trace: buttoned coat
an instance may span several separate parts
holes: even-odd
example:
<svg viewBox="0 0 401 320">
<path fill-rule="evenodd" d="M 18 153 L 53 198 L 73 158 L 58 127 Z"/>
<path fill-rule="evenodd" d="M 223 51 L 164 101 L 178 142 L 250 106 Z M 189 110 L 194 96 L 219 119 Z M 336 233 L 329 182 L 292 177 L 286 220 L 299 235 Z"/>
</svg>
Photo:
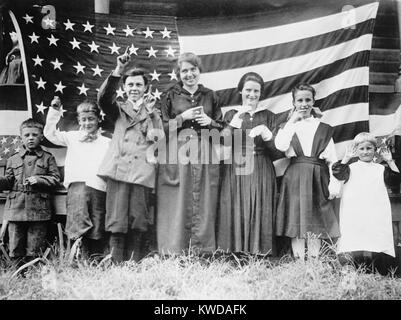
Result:
<svg viewBox="0 0 401 320">
<path fill-rule="evenodd" d="M 52 215 L 51 202 L 51 194 L 55 187 L 59 186 L 60 180 L 60 174 L 55 160 L 52 154 L 39 147 L 34 152 L 35 158 L 28 162 L 24 160 L 28 151 L 23 146 L 19 152 L 14 154 L 8 159 L 6 169 L 5 176 L 0 177 L 0 190 L 9 190 L 5 206 L 4 219 L 11 221 L 43 221 L 50 220 Z M 31 176 L 36 176 L 38 182 L 33 185 L 24 185 L 24 180 Z M 31 167 L 28 171 L 27 165 Z"/>
<path fill-rule="evenodd" d="M 108 117 L 115 122 L 115 127 L 112 139 L 109 148 L 101 165 L 99 171 L 99 176 L 105 178 L 110 178 L 115 180 L 133 184 L 139 184 L 151 188 L 155 188 L 155 182 L 156 164 L 148 162 L 146 154 L 148 149 L 154 142 L 149 137 L 149 133 L 153 129 L 159 129 L 163 134 L 163 127 L 161 119 L 156 110 L 149 114 L 148 113 L 143 102 L 136 113 L 133 109 L 133 104 L 128 100 L 122 102 L 116 100 L 116 91 L 119 87 L 120 77 L 110 75 L 101 86 L 98 95 L 98 100 L 99 106 Z"/>
</svg>

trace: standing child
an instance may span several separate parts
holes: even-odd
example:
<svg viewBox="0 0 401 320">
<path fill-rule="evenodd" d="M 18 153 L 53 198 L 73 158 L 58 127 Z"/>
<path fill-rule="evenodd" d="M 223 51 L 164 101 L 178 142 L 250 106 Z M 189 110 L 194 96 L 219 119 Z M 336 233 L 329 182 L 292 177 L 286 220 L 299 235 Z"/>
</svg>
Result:
<svg viewBox="0 0 401 320">
<path fill-rule="evenodd" d="M 337 161 L 335 146 L 332 138 L 333 128 L 329 125 L 321 122 L 316 118 L 318 114 L 313 107 L 315 100 L 315 89 L 308 84 L 299 84 L 292 90 L 293 102 L 294 107 L 285 126 L 278 131 L 275 141 L 277 149 L 282 150 L 291 161 L 283 176 L 277 212 L 276 227 L 276 235 L 290 237 L 294 256 L 304 259 L 305 255 L 305 239 L 307 238 L 308 256 L 317 257 L 321 246 L 321 240 L 339 236 L 339 229 L 333 206 L 330 200 L 336 196 L 336 181 L 330 178 L 330 165 Z"/>
<path fill-rule="evenodd" d="M 393 238 L 391 207 L 385 183 L 385 179 L 391 171 L 398 172 L 399 171 L 393 160 L 390 152 L 386 149 L 381 153 L 383 160 L 387 162 L 388 167 L 373 162 L 377 144 L 375 136 L 369 133 L 364 132 L 357 135 L 354 139 L 353 144 L 347 150 L 343 159 L 333 165 L 333 174 L 337 179 L 345 181 L 342 194 L 340 208 L 340 229 L 341 235 L 338 245 L 337 253 L 351 252 L 354 256 L 357 251 L 382 252 L 395 257 Z M 357 155 L 356 161 L 349 161 Z"/>
<path fill-rule="evenodd" d="M 55 144 L 67 147 L 65 162 L 65 173 L 64 184 L 68 191 L 67 196 L 67 209 L 66 232 L 69 239 L 74 240 L 83 236 L 83 246 L 84 252 L 89 254 L 102 253 L 104 245 L 103 241 L 104 235 L 106 184 L 97 174 L 101 162 L 107 150 L 110 139 L 101 135 L 98 129 L 100 110 L 95 104 L 87 101 L 78 105 L 77 112 L 80 130 L 66 132 L 57 130 L 56 126 L 61 117 L 61 100 L 55 95 L 48 112 L 44 132 L 47 139 Z"/>
<path fill-rule="evenodd" d="M 148 89 L 148 80 L 143 70 L 137 69 L 131 69 L 126 73 L 130 60 L 129 54 L 127 52 L 117 58 L 117 67 L 101 86 L 98 95 L 99 106 L 110 119 L 115 122 L 114 133 L 108 151 L 100 168 L 99 175 L 107 179 L 106 231 L 111 232 L 110 239 L 110 247 L 114 261 L 119 262 L 133 258 L 136 262 L 143 256 L 143 246 L 147 232 L 154 219 L 150 206 L 150 198 L 152 190 L 155 186 L 156 164 L 147 160 L 147 151 L 154 142 L 151 135 L 154 129 L 158 129 L 163 133 L 163 127 L 159 114 L 154 107 L 155 97 L 150 94 L 145 94 Z M 119 87 L 121 76 L 124 85 L 124 89 L 127 99 L 123 101 L 116 101 L 116 91 Z"/>
<path fill-rule="evenodd" d="M 29 260 L 37 256 L 44 248 L 46 240 L 48 225 L 52 215 L 50 198 L 52 190 L 60 183 L 60 175 L 53 155 L 43 150 L 39 145 L 43 139 L 43 125 L 32 119 L 28 119 L 21 124 L 20 128 L 20 132 L 22 140 L 22 146 L 20 151 L 12 155 L 7 161 L 5 176 L 0 177 L 0 190 L 10 190 L 5 205 L 4 220 L 8 222 L 9 243 L 10 257 L 17 260 L 21 258 Z"/>
</svg>

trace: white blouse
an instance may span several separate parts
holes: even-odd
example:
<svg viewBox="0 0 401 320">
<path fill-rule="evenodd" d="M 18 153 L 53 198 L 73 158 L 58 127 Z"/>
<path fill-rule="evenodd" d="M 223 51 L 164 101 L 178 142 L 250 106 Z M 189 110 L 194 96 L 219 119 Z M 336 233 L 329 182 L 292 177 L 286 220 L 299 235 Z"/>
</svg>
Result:
<svg viewBox="0 0 401 320">
<path fill-rule="evenodd" d="M 275 144 L 278 150 L 285 152 L 285 153 L 288 158 L 297 156 L 291 144 L 292 137 L 296 133 L 305 156 L 311 156 L 312 146 L 315 134 L 317 129 L 320 122 L 319 120 L 313 117 L 310 117 L 294 123 L 287 123 L 283 128 L 279 130 L 275 139 Z M 330 164 L 332 164 L 338 160 L 337 158 L 335 146 L 332 137 L 329 142 L 324 151 L 320 154 L 319 158 L 324 159 Z"/>
</svg>

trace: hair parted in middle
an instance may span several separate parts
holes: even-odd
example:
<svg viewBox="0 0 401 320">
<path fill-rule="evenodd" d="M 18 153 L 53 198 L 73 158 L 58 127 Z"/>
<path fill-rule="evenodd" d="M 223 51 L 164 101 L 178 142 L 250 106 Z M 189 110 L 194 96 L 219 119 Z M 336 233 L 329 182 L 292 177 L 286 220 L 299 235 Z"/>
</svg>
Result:
<svg viewBox="0 0 401 320">
<path fill-rule="evenodd" d="M 245 83 L 249 81 L 253 81 L 260 84 L 261 88 L 261 95 L 262 95 L 264 87 L 264 81 L 263 79 L 258 73 L 254 72 L 248 72 L 243 75 L 239 81 L 238 85 L 237 86 L 238 91 L 241 92 L 243 88 Z"/>
<path fill-rule="evenodd" d="M 187 62 L 193 65 L 198 68 L 201 73 L 203 68 L 202 64 L 201 59 L 195 54 L 191 52 L 183 52 L 178 58 L 176 66 L 175 71 L 179 79 L 179 77 L 180 69 L 183 62 Z"/>
</svg>

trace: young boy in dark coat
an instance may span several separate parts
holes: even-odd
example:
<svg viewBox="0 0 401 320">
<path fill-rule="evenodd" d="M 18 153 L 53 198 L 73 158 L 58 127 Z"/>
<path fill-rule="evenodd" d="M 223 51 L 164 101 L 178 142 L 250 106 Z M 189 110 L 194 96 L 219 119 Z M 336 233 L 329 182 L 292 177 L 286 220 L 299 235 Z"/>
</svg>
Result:
<svg viewBox="0 0 401 320">
<path fill-rule="evenodd" d="M 44 248 L 48 227 L 48 223 L 51 218 L 52 213 L 51 208 L 51 191 L 60 183 L 60 175 L 54 158 L 52 154 L 43 150 L 39 145 L 43 139 L 43 125 L 32 119 L 28 119 L 21 124 L 20 128 L 20 132 L 23 144 L 19 152 L 15 153 L 8 159 L 6 167 L 5 175 L 0 177 L 0 191 L 9 190 L 5 206 L 4 221 L 8 221 L 9 245 L 10 257 L 16 260 L 23 258 L 29 260 L 39 255 Z"/>
</svg>

